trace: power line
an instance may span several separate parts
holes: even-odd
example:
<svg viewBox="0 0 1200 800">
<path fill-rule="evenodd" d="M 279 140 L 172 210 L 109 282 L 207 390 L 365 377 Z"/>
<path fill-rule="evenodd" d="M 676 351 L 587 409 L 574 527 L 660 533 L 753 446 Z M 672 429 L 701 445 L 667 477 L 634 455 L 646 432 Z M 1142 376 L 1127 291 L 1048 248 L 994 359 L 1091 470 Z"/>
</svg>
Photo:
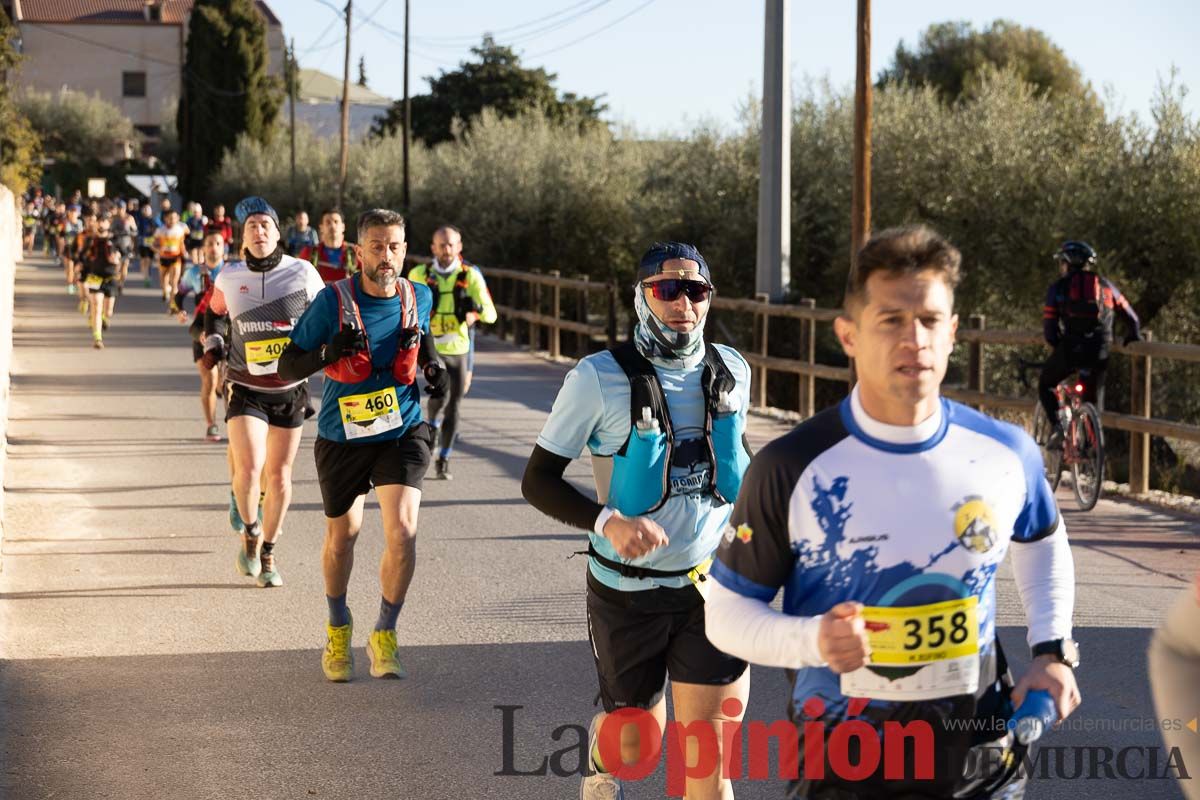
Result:
<svg viewBox="0 0 1200 800">
<path fill-rule="evenodd" d="M 566 17 L 529 30 L 503 37 L 505 44 L 512 45 L 527 43 L 550 33 L 567 27 L 581 19 L 609 4 L 613 0 L 588 0 L 591 4 L 571 15 Z M 443 49 L 456 47 L 454 45 L 434 44 L 421 40 L 421 44 Z M 483 35 L 490 35 L 495 32 L 488 32 L 476 37 L 471 43 L 480 41 Z"/>
<path fill-rule="evenodd" d="M 487 32 L 495 34 L 505 34 L 538 24 L 573 11 L 594 1 L 595 0 L 582 0 L 582 1 L 539 18 L 504 28 L 493 29 Z M 428 44 L 436 42 L 463 42 L 472 43 L 481 39 L 483 35 L 469 36 L 468 35 L 441 36 L 415 37 Z"/>
<path fill-rule="evenodd" d="M 527 56 L 526 57 L 530 59 L 536 59 L 554 53 L 572 46 L 595 36 L 613 27 L 619 23 L 639 12 L 655 2 L 657 0 L 648 0 L 629 12 L 617 18 L 610 23 L 583 36 L 559 46 L 542 52 Z"/>
</svg>

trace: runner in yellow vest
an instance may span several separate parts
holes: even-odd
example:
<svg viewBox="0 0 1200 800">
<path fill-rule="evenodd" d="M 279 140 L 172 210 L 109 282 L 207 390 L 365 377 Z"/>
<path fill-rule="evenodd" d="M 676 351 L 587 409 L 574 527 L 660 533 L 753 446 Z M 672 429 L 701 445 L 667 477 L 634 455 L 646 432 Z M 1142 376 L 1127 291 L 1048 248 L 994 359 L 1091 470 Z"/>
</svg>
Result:
<svg viewBox="0 0 1200 800">
<path fill-rule="evenodd" d="M 459 419 L 459 405 L 469 386 L 472 364 L 471 329 L 478 322 L 489 324 L 496 322 L 497 313 L 483 276 L 479 269 L 463 261 L 461 233 L 455 227 L 446 225 L 435 231 L 432 244 L 434 263 L 414 267 L 407 276 L 411 282 L 427 284 L 433 293 L 434 312 L 431 316 L 431 331 L 435 338 L 436 347 L 450 374 L 450 391 L 443 397 L 430 399 L 426 417 L 433 428 L 440 431 L 440 448 L 436 462 L 436 479 L 452 479 L 448 464 L 457 432 Z"/>
</svg>

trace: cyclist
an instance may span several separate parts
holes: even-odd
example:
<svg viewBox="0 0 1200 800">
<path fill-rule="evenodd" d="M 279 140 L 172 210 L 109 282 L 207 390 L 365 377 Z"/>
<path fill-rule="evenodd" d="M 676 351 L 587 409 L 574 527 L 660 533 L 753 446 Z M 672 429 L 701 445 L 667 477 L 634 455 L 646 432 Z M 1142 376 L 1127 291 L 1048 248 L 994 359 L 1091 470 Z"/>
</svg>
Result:
<svg viewBox="0 0 1200 800">
<path fill-rule="evenodd" d="M 242 542 L 237 555 L 237 571 L 256 578 L 260 587 L 281 586 L 282 580 L 273 554 L 291 498 L 292 465 L 300 442 L 307 394 L 304 381 L 288 380 L 278 375 L 278 360 L 294 325 L 324 285 L 312 265 L 286 255 L 281 247 L 278 214 L 262 197 L 247 197 L 234 210 L 242 229 L 244 260 L 227 264 L 216 280 L 204 317 L 204 364 L 209 369 L 228 353 L 228 380 L 232 383 L 226 419 L 233 466 L 232 480 L 237 516 L 242 524 Z M 231 334 L 227 343 L 215 330 L 220 315 L 230 316 Z M 262 523 L 256 516 L 262 483 L 266 483 Z"/>
<path fill-rule="evenodd" d="M 1103 411 L 1105 378 L 1113 335 L 1114 315 L 1119 312 L 1127 324 L 1126 345 L 1141 338 L 1139 318 L 1131 305 L 1112 283 L 1095 272 L 1096 252 L 1085 241 L 1065 241 L 1054 256 L 1063 276 L 1049 287 L 1043 312 L 1045 340 L 1054 350 L 1041 371 L 1038 388 L 1040 401 L 1054 429 L 1046 446 L 1052 450 L 1061 443 L 1064 433 L 1054 389 L 1063 379 L 1080 370 L 1087 370 L 1091 375 L 1084 382 L 1084 398 Z"/>
<path fill-rule="evenodd" d="M 348 276 L 356 271 L 355 251 L 353 246 L 344 240 L 345 222 L 341 210 L 329 209 L 322 212 L 319 227 L 319 242 L 314 245 L 305 245 L 301 248 L 297 257 L 312 262 L 324 281 L 329 284 Z"/>
<path fill-rule="evenodd" d="M 1075 584 L 1072 553 L 1035 444 L 1022 430 L 939 396 L 958 326 L 952 297 L 959 280 L 961 256 L 954 246 L 923 225 L 877 232 L 859 252 L 835 331 L 859 379 L 849 398 L 811 418 L 755 455 L 717 554 L 706 612 L 708 637 L 716 647 L 753 663 L 789 669 L 789 717 L 797 728 L 800 771 L 789 796 L 812 798 L 1015 798 L 1023 796 L 1022 747 L 1006 725 L 1028 690 L 1048 690 L 1064 720 L 1081 701 L 1074 674 L 1079 655 L 1071 636 Z M 846 756 L 843 724 L 855 716 L 859 741 L 875 732 L 880 750 L 886 727 L 917 723 L 924 732 L 899 776 L 881 758 L 856 777 L 831 767 L 829 753 Z M 1032 647 L 1033 664 L 1014 687 L 996 632 L 996 572 L 1009 552 Z M 769 605 L 782 587 L 782 612 Z M 912 768 L 923 761 L 931 770 L 924 776 Z"/>
<path fill-rule="evenodd" d="M 459 425 L 459 407 L 468 387 L 468 363 L 471 359 L 471 343 L 469 331 L 478 322 L 490 324 L 496 321 L 497 313 L 485 280 L 479 269 L 461 260 L 462 240 L 459 229 L 445 224 L 435 231 L 432 244 L 434 260 L 431 264 L 414 266 L 407 277 L 414 282 L 424 283 L 433 291 L 434 311 L 431 326 L 437 347 L 451 375 L 451 389 L 445 398 L 430 398 L 427 410 L 427 418 L 433 428 L 440 431 L 440 443 L 436 464 L 436 479 L 452 480 L 449 464 Z M 445 412 L 440 424 L 437 418 Z"/>
<path fill-rule="evenodd" d="M 205 235 L 200 259 L 192 264 L 181 277 L 179 291 L 176 295 L 175 304 L 179 309 L 179 319 L 181 323 L 189 321 L 183 307 L 186 296 L 191 293 L 195 299 L 195 308 L 192 318 L 191 331 L 193 335 L 193 360 L 200 375 L 201 383 L 200 398 L 206 425 L 205 437 L 210 441 L 220 441 L 220 431 L 216 421 L 216 407 L 220 388 L 217 364 L 206 365 L 203 358 L 204 352 L 202 338 L 204 314 L 209 302 L 214 284 L 224 266 L 225 243 L 220 231 L 211 231 Z M 228 335 L 224 325 L 217 332 L 223 337 Z"/>
<path fill-rule="evenodd" d="M 399 277 L 406 250 L 404 219 L 397 212 L 375 208 L 359 216 L 357 231 L 360 272 L 323 289 L 297 324 L 280 362 L 280 376 L 299 381 L 323 368 L 325 377 L 315 454 L 326 524 L 322 561 L 329 615 L 322 667 L 328 681 L 349 681 L 353 676 L 352 619 L 346 601 L 356 539 L 362 525 L 366 495 L 374 485 L 382 514 L 386 549 L 380 566 L 381 598 L 379 614 L 367 642 L 371 676 L 379 678 L 403 678 L 406 673 L 398 658 L 396 624 L 415 572 L 415 540 L 423 477 L 429 465 L 433 434 L 422 420 L 416 372 L 421 365 L 431 392 L 446 391 L 447 376 L 429 336 L 430 294 L 427 288 Z"/>
<path fill-rule="evenodd" d="M 635 286 L 636 332 L 631 342 L 585 358 L 567 375 L 526 467 L 521 491 L 534 508 L 590 534 L 586 583 L 588 627 L 604 711 L 592 719 L 588 738 L 592 769 L 581 784 L 580 797 L 589 800 L 621 798 L 624 790 L 614 773 L 622 766 L 603 756 L 597 742 L 606 716 L 621 708 L 648 709 L 663 731 L 666 720 L 665 688 L 669 676 L 676 720 L 686 726 L 712 724 L 721 742 L 721 724 L 742 719 L 724 709 L 730 699 L 744 708 L 750 685 L 745 661 L 715 649 L 704 634 L 706 572 L 732 509 L 750 455 L 743 436 L 749 399 L 750 369 L 743 357 L 729 346 L 705 344 L 703 335 L 713 289 L 709 268 L 696 248 L 685 243 L 656 243 L 641 257 Z M 590 499 L 563 478 L 565 469 L 586 448 L 590 449 L 600 502 Z M 698 800 L 734 797 L 730 783 L 717 768 L 709 776 L 687 779 L 686 796 Z M 633 725 L 620 732 L 622 762 L 633 763 L 645 749 L 657 754 L 660 741 L 644 742 Z"/>
</svg>

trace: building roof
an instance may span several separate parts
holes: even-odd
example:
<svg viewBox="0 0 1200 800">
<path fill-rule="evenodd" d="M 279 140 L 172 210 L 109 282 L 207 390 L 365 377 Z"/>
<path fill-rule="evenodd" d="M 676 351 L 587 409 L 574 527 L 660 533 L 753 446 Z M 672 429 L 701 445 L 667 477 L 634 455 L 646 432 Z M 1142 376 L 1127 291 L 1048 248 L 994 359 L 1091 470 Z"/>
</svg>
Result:
<svg viewBox="0 0 1200 800">
<path fill-rule="evenodd" d="M 321 104 L 319 103 L 340 103 L 343 89 L 343 79 L 312 69 L 300 69 L 298 73 L 298 103 Z M 351 105 L 357 105 L 390 107 L 393 102 L 390 98 L 383 96 L 352 82 L 349 89 L 349 98 Z"/>
<path fill-rule="evenodd" d="M 146 0 L 18 0 L 15 9 L 18 22 L 50 24 L 110 23 L 127 24 L 147 24 L 143 10 Z M 194 0 L 162 0 L 162 19 L 160 24 L 178 25 L 183 24 L 191 13 Z M 256 4 L 270 26 L 281 26 L 280 21 L 264 0 L 256 0 Z"/>
</svg>

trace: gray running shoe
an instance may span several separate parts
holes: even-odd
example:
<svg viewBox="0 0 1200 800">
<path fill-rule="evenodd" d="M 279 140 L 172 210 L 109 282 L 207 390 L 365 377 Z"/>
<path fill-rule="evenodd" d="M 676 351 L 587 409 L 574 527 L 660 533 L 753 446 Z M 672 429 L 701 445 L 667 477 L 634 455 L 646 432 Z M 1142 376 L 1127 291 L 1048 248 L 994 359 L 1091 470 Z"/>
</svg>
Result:
<svg viewBox="0 0 1200 800">
<path fill-rule="evenodd" d="M 585 776 L 581 782 L 579 796 L 580 800 L 624 800 L 622 784 L 616 777 L 609 773 L 596 770 L 591 756 L 595 752 L 598 738 L 598 724 L 603 715 L 598 713 L 592 720 L 589 726 L 587 759 L 588 757 L 589 774 Z"/>
</svg>

